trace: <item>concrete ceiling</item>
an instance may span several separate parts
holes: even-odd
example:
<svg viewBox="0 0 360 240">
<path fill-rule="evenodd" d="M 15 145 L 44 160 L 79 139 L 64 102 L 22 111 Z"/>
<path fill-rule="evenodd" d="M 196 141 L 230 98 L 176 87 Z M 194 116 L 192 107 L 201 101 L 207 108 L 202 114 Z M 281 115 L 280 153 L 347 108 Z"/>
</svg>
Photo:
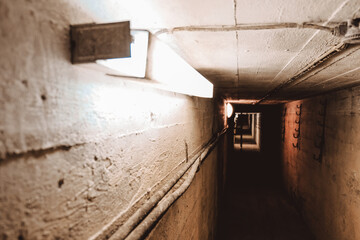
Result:
<svg viewBox="0 0 360 240">
<path fill-rule="evenodd" d="M 304 0 L 188 0 L 143 0 L 121 1 L 110 0 L 106 1 L 84 1 L 98 16 L 102 21 L 106 20 L 113 21 L 130 20 L 132 28 L 147 29 L 168 44 L 196 69 L 213 83 L 216 88 L 226 96 L 239 99 L 262 99 L 266 96 L 265 100 L 282 100 L 297 99 L 355 85 L 360 83 L 360 47 L 356 46 L 343 51 L 316 68 L 275 92 L 273 90 L 298 74 L 322 55 L 341 42 L 340 38 L 333 35 L 329 32 L 312 29 L 279 29 L 228 31 L 206 31 L 202 29 L 193 29 L 197 26 L 210 26 L 218 29 L 224 26 L 232 26 L 245 24 L 292 23 L 314 22 L 325 26 L 344 21 L 351 18 L 360 17 L 360 0 L 328 0 L 324 1 Z M 107 11 L 99 11 L 100 8 L 107 8 Z M 175 27 L 185 27 L 176 31 Z M 100 12 L 107 12 L 102 17 Z"/>
</svg>

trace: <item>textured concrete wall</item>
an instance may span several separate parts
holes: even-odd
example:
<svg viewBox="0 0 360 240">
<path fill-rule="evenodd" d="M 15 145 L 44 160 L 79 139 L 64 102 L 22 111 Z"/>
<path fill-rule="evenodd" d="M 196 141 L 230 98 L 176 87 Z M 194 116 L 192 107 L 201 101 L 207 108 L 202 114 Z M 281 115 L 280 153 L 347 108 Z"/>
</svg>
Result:
<svg viewBox="0 0 360 240">
<path fill-rule="evenodd" d="M 186 156 L 201 148 L 217 130 L 214 126 L 213 101 L 191 97 L 157 90 L 125 79 L 106 76 L 100 72 L 70 64 L 69 25 L 100 21 L 85 10 L 78 1 L 54 0 L 27 1 L 23 0 L 10 1 L 0 0 L 0 184 L 0 239 L 83 239 L 94 235 L 106 224 L 116 219 L 121 223 L 150 195 L 154 193 L 179 166 Z"/>
<path fill-rule="evenodd" d="M 359 145 L 360 127 L 360 114 L 359 110 L 360 94 L 360 88 L 358 87 L 323 96 L 289 103 L 285 105 L 286 115 L 284 119 L 285 129 L 285 138 L 282 146 L 283 154 L 283 168 L 286 187 L 295 202 L 302 212 L 307 222 L 319 240 L 351 240 L 360 239 L 360 163 L 359 159 L 360 153 Z M 300 135 L 299 142 L 300 150 L 291 145 L 297 141 L 292 135 L 298 133 L 294 130 L 299 127 L 294 121 L 299 119 L 295 112 L 300 104 L 302 104 L 302 111 L 300 119 Z M 323 144 L 321 138 L 324 130 Z M 325 122 L 325 128 L 321 127 Z"/>
<path fill-rule="evenodd" d="M 218 161 L 218 151 L 215 149 L 208 157 L 201 166 L 188 190 L 172 205 L 147 238 L 148 240 L 189 239 L 215 239 L 217 227 L 218 205 L 218 198 L 219 190 L 218 179 L 221 169 L 219 166 L 220 161 Z M 222 153 L 222 148 L 218 150 Z"/>
</svg>

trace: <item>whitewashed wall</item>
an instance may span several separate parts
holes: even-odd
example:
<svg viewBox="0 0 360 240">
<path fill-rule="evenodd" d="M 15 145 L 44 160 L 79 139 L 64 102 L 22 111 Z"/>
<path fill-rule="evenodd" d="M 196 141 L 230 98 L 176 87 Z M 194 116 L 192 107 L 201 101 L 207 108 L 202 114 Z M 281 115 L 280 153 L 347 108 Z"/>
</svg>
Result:
<svg viewBox="0 0 360 240">
<path fill-rule="evenodd" d="M 205 144 L 214 133 L 213 100 L 196 98 L 158 90 L 124 79 L 107 76 L 103 73 L 70 64 L 69 24 L 87 23 L 100 20 L 82 8 L 82 1 L 48 0 L 29 1 L 23 0 L 10 1 L 0 0 L 0 213 L 0 236 L 4 239 L 82 239 L 92 236 L 106 224 L 115 219 L 123 219 L 149 195 L 155 191 L 186 157 L 186 151 L 190 154 Z"/>
</svg>

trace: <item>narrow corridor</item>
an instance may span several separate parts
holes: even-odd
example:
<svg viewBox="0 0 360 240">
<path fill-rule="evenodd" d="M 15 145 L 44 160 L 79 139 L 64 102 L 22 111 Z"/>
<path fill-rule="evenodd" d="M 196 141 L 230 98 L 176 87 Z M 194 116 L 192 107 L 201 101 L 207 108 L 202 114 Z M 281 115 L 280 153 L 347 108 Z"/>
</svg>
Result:
<svg viewBox="0 0 360 240">
<path fill-rule="evenodd" d="M 228 159 L 226 174 L 225 192 L 223 208 L 220 214 L 219 239 L 234 240 L 309 240 L 314 239 L 295 207 L 291 203 L 284 189 L 282 173 L 282 168 L 280 150 L 280 129 L 279 108 L 275 106 L 270 106 L 257 109 L 262 113 L 261 126 L 262 137 L 261 138 L 261 151 L 242 151 L 233 149 L 230 144 L 227 150 L 229 154 Z M 235 111 L 254 110 L 251 106 L 235 105 Z M 232 135 L 230 130 L 228 137 L 230 140 Z"/>
<path fill-rule="evenodd" d="M 296 240 L 309 240 L 314 239 L 299 214 L 289 201 L 280 184 L 280 178 L 274 175 L 269 166 L 263 163 L 269 160 L 266 154 L 255 152 L 242 152 L 238 151 L 233 154 L 228 163 L 227 180 L 223 214 L 220 220 L 220 238 L 228 240 Z"/>
<path fill-rule="evenodd" d="M 0 0 L 0 240 L 68 240 L 283 240 L 360 240 L 360 0 L 334 0 L 314 1 L 278 0 L 274 1 L 248 0 L 138 0 L 128 1 L 106 0 Z"/>
</svg>

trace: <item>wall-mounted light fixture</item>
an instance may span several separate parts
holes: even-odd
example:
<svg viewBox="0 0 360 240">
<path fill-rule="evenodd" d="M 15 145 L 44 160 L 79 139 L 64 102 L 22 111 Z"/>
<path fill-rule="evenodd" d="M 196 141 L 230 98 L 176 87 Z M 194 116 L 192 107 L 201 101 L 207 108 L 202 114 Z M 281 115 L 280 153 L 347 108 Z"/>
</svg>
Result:
<svg viewBox="0 0 360 240">
<path fill-rule="evenodd" d="M 227 103 L 226 106 L 227 117 L 230 118 L 232 116 L 233 112 L 233 108 L 231 104 L 229 103 Z"/>
<path fill-rule="evenodd" d="M 115 74 L 123 76 L 142 78 L 144 78 L 146 73 L 147 61 L 148 46 L 149 36 L 149 32 L 145 30 L 131 30 L 132 41 L 130 47 L 130 52 L 131 57 L 127 58 L 120 58 L 100 60 L 96 60 L 96 63 L 102 65 L 115 71 Z"/>
<path fill-rule="evenodd" d="M 130 21 L 123 22 L 102 24 L 88 24 L 72 25 L 70 33 L 71 35 L 71 48 L 72 52 L 71 59 L 72 63 L 90 63 L 100 59 L 109 59 L 129 57 L 131 56 L 130 51 L 130 44 L 132 40 L 130 33 Z"/>
<path fill-rule="evenodd" d="M 213 84 L 211 83 L 178 55 L 169 47 L 147 31 L 145 30 L 130 30 L 129 22 L 121 22 L 121 23 L 76 25 L 71 27 L 72 55 L 72 63 L 91 63 L 91 67 L 103 71 L 108 74 L 113 76 L 128 77 L 137 79 L 142 78 L 148 81 L 152 86 L 166 90 L 194 96 L 209 98 L 213 98 Z M 97 66 L 93 65 L 97 62 Z"/>
</svg>

